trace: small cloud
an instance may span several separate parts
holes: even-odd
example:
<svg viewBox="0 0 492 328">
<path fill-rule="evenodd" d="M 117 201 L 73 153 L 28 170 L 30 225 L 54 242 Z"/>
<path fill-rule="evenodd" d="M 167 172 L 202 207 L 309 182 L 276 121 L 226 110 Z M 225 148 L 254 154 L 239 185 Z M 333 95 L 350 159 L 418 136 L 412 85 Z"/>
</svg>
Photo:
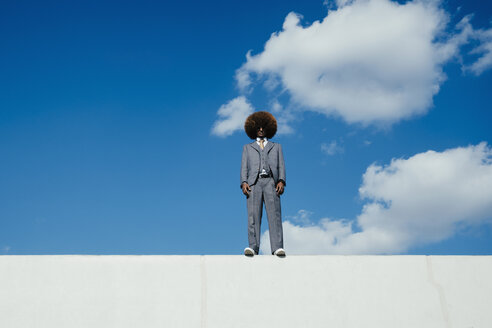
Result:
<svg viewBox="0 0 492 328">
<path fill-rule="evenodd" d="M 242 130 L 244 123 L 246 119 L 250 114 L 254 112 L 254 109 L 245 96 L 240 96 L 233 99 L 220 107 L 217 113 L 220 118 L 214 123 L 212 130 L 212 134 L 223 137 L 228 136 L 234 133 L 235 131 Z"/>
<path fill-rule="evenodd" d="M 364 140 L 364 145 L 368 146 L 372 144 L 372 141 L 366 140 Z"/>
<path fill-rule="evenodd" d="M 281 135 L 285 135 L 294 133 L 294 129 L 288 124 L 289 120 L 285 115 L 280 115 L 277 119 L 278 127 L 277 134 Z"/>
<path fill-rule="evenodd" d="M 274 99 L 271 103 L 271 108 L 273 113 L 279 113 L 283 110 L 283 106 L 279 103 L 277 99 Z"/>
<path fill-rule="evenodd" d="M 480 44 L 469 53 L 472 54 L 480 54 L 481 56 L 473 63 L 465 68 L 465 70 L 470 71 L 477 76 L 481 74 L 486 70 L 492 68 L 492 29 L 487 30 L 479 30 L 474 33 L 475 37 L 479 40 Z"/>
<path fill-rule="evenodd" d="M 355 1 L 353 0 L 336 0 L 336 3 L 339 8 L 343 7 L 352 3 L 353 2 Z"/>
<path fill-rule="evenodd" d="M 277 127 L 277 132 L 279 135 L 282 134 L 284 135 L 293 133 L 294 131 L 292 127 L 287 123 L 293 121 L 292 114 L 289 110 L 285 109 L 279 101 L 275 98 L 275 99 L 271 100 L 269 104 L 270 108 L 268 111 L 270 111 L 275 114 L 276 119 L 278 128 Z"/>
<path fill-rule="evenodd" d="M 313 224 L 311 220 L 310 219 L 313 213 L 313 212 L 306 210 L 302 209 L 298 211 L 296 215 L 292 216 L 286 216 L 286 219 L 291 220 L 291 221 L 305 226 Z"/>
<path fill-rule="evenodd" d="M 1 248 L 3 254 L 7 254 L 11 249 L 11 247 L 9 246 L 3 246 L 2 249 Z"/>
<path fill-rule="evenodd" d="M 321 144 L 321 151 L 326 154 L 331 156 L 336 154 L 339 153 L 343 153 L 344 151 L 343 147 L 342 147 L 335 141 L 333 141 L 328 144 L 324 143 Z"/>
</svg>

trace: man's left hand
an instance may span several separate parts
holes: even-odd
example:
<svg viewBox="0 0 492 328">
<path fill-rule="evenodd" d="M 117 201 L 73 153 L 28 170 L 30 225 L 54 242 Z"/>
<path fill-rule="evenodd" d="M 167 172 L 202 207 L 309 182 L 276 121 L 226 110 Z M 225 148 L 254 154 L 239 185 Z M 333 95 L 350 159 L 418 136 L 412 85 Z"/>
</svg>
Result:
<svg viewBox="0 0 492 328">
<path fill-rule="evenodd" d="M 279 181 L 276 187 L 276 191 L 279 196 L 283 194 L 284 190 L 284 184 L 281 180 L 280 183 Z"/>
</svg>

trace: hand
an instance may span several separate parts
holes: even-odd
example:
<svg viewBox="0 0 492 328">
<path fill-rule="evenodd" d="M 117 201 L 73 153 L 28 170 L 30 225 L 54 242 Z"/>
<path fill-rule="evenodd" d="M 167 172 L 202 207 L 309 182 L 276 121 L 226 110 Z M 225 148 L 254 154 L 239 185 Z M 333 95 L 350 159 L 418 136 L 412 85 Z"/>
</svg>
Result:
<svg viewBox="0 0 492 328">
<path fill-rule="evenodd" d="M 284 184 L 281 180 L 280 183 L 279 181 L 276 187 L 276 191 L 279 196 L 283 194 L 284 192 Z"/>
<path fill-rule="evenodd" d="M 249 191 L 250 193 L 251 189 L 248 183 L 244 182 L 242 186 L 243 195 L 244 193 L 247 196 L 249 196 Z"/>
</svg>

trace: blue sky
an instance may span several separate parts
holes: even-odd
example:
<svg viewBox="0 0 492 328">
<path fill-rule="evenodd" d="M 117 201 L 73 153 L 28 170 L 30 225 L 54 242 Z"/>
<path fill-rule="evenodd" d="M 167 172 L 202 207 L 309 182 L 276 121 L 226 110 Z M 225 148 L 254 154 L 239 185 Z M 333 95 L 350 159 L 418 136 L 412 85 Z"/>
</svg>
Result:
<svg viewBox="0 0 492 328">
<path fill-rule="evenodd" d="M 279 132 L 272 141 L 282 143 L 287 167 L 287 187 L 282 199 L 286 252 L 294 254 L 492 254 L 492 170 L 491 159 L 492 5 L 479 1 L 331 1 L 276 1 L 113 2 L 104 1 L 77 3 L 19 1 L 1 4 L 0 16 L 0 153 L 0 254 L 240 254 L 247 243 L 245 199 L 239 188 L 239 170 L 242 145 L 250 141 L 242 130 L 245 115 L 255 110 L 271 110 L 279 121 Z M 262 235 L 262 251 L 268 252 L 267 234 Z M 269 229 L 265 215 L 262 231 Z M 244 101 L 232 107 L 232 99 Z"/>
</svg>

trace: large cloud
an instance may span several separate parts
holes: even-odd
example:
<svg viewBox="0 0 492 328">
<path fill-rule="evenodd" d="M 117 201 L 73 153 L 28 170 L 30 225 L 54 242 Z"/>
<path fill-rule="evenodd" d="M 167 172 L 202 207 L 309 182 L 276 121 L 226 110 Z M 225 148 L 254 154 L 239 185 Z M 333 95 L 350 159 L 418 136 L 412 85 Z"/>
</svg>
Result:
<svg viewBox="0 0 492 328">
<path fill-rule="evenodd" d="M 407 159 L 393 159 L 389 165 L 383 166 L 373 164 L 367 168 L 359 191 L 361 198 L 368 200 L 356 221 L 343 220 L 321 219 L 318 224 L 306 223 L 306 210 L 298 214 L 305 223 L 297 223 L 295 218 L 284 222 L 285 249 L 291 254 L 380 254 L 405 252 L 412 247 L 438 242 L 451 237 L 461 228 L 486 222 L 492 223 L 492 150 L 485 142 L 478 145 L 451 149 L 441 152 L 429 151 L 415 155 Z M 262 253 L 269 253 L 269 239 L 267 231 L 261 237 Z M 356 232 L 355 223 L 358 228 Z"/>
<path fill-rule="evenodd" d="M 305 108 L 329 115 L 337 115 L 349 122 L 371 123 L 376 121 L 391 122 L 425 112 L 432 104 L 432 97 L 437 93 L 444 78 L 441 65 L 456 54 L 456 49 L 436 42 L 436 37 L 443 33 L 447 19 L 446 13 L 437 6 L 435 1 L 412 1 L 403 5 L 387 0 L 359 0 L 331 12 L 322 20 L 305 27 L 300 24 L 300 16 L 291 12 L 286 18 L 281 32 L 274 33 L 267 42 L 263 52 L 253 56 L 248 53 L 247 62 L 238 70 L 237 77 L 239 87 L 248 88 L 253 73 L 267 77 L 267 81 L 278 79 L 294 101 Z"/>
<path fill-rule="evenodd" d="M 491 30 L 474 30 L 469 21 L 471 16 L 467 16 L 449 33 L 449 14 L 441 8 L 438 0 L 415 0 L 401 4 L 388 0 L 336 0 L 337 9 L 330 10 L 324 19 L 305 26 L 301 24 L 301 16 L 292 12 L 285 19 L 282 30 L 271 35 L 262 52 L 255 55 L 247 54 L 247 60 L 236 72 L 237 85 L 244 94 L 248 94 L 260 83 L 275 101 L 280 96 L 288 95 L 290 100 L 283 107 L 314 111 L 330 116 L 340 117 L 349 123 L 376 124 L 390 124 L 403 119 L 426 113 L 433 106 L 433 98 L 446 78 L 443 69 L 444 64 L 454 58 L 460 58 L 460 47 L 468 43 L 470 39 L 477 39 L 479 44 L 471 53 L 479 56 L 475 63 L 464 65 L 465 71 L 470 71 L 477 75 L 492 66 Z"/>
</svg>

